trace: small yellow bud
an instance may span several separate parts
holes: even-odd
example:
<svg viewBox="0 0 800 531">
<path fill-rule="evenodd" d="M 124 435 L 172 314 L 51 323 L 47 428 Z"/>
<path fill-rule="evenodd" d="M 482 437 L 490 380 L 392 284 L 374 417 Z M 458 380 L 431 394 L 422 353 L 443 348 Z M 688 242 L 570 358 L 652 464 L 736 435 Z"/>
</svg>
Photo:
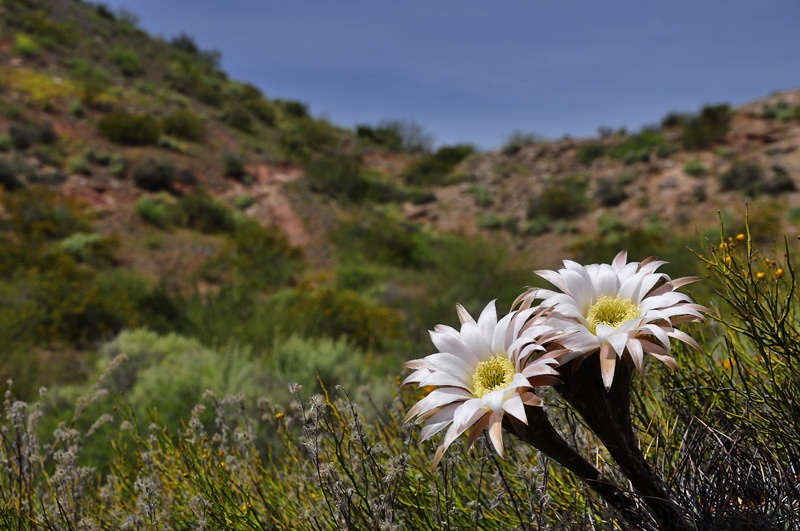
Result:
<svg viewBox="0 0 800 531">
<path fill-rule="evenodd" d="M 745 234 L 741 233 L 739 233 L 738 235 L 737 233 L 736 239 L 739 241 L 744 241 L 746 237 Z"/>
<path fill-rule="evenodd" d="M 759 280 L 761 280 L 765 278 L 766 277 L 766 273 L 762 272 L 758 272 L 756 275 L 756 279 Z"/>
<path fill-rule="evenodd" d="M 725 259 L 726 264 L 730 265 L 731 261 L 731 257 L 730 256 L 726 256 Z"/>
<path fill-rule="evenodd" d="M 775 276 L 778 278 L 782 278 L 783 274 L 784 276 L 784 271 L 782 268 L 778 268 L 775 272 Z"/>
<path fill-rule="evenodd" d="M 283 412 L 277 412 L 275 415 L 275 419 L 278 420 L 284 419 L 285 415 Z"/>
</svg>

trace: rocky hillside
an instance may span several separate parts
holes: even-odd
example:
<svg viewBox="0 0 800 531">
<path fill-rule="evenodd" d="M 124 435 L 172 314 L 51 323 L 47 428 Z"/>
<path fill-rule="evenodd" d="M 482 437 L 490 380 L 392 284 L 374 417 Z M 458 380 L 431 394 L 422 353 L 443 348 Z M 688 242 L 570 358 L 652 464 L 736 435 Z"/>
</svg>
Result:
<svg viewBox="0 0 800 531">
<path fill-rule="evenodd" d="M 310 116 L 304 103 L 270 99 L 254 86 L 229 79 L 218 67 L 219 55 L 202 49 L 185 34 L 165 43 L 138 30 L 130 15 L 113 13 L 101 4 L 44 0 L 3 2 L 0 29 L 0 132 L 0 177 L 6 189 L 40 183 L 91 205 L 99 214 L 98 222 L 106 231 L 128 233 L 124 241 L 135 241 L 141 220 L 133 207 L 142 196 L 167 193 L 174 198 L 200 187 L 259 223 L 279 228 L 293 245 L 304 247 L 324 265 L 331 256 L 326 241 L 332 220 L 345 214 L 354 215 L 375 202 L 337 193 L 346 185 L 333 181 L 334 190 L 303 182 L 306 169 L 322 159 L 349 157 L 357 162 L 341 179 L 356 187 L 363 185 L 356 174 L 365 171 L 395 191 L 391 199 L 376 202 L 394 204 L 401 215 L 436 232 L 481 233 L 512 242 L 516 248 L 561 255 L 580 244 L 580 240 L 649 226 L 674 233 L 693 233 L 715 225 L 719 209 L 740 217 L 745 196 L 754 200 L 753 208 L 770 212 L 771 227 L 792 233 L 800 199 L 795 191 L 800 183 L 800 91 L 777 94 L 733 110 L 723 105 L 706 107 L 696 115 L 669 115 L 657 126 L 640 132 L 604 131 L 597 139 L 542 141 L 519 138 L 497 152 L 456 155 L 456 164 L 429 164 L 426 171 L 413 173 L 439 155 L 391 145 L 404 131 L 366 127 L 351 132 Z M 133 266 L 156 267 L 163 257 L 150 264 L 137 247 L 127 253 Z M 179 249 L 191 252 L 191 247 L 175 242 Z"/>
</svg>

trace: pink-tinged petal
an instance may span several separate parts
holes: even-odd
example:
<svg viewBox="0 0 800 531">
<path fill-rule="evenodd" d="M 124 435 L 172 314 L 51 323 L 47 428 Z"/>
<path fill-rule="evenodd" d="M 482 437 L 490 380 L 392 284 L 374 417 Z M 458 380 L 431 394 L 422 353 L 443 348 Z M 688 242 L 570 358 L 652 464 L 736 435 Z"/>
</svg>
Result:
<svg viewBox="0 0 800 531">
<path fill-rule="evenodd" d="M 542 407 L 543 403 L 542 399 L 533 393 L 527 392 L 522 395 L 522 400 L 524 405 L 532 406 L 537 407 Z M 527 424 L 527 420 L 526 418 L 525 424 Z"/>
<path fill-rule="evenodd" d="M 655 257 L 650 257 L 640 262 L 640 272 L 647 274 L 653 274 L 658 268 L 667 263 L 667 262 L 660 260 L 656 260 Z"/>
<path fill-rule="evenodd" d="M 469 349 L 460 339 L 447 334 L 431 330 L 430 334 L 431 340 L 439 351 L 453 354 L 476 366 L 482 360 L 478 358 L 476 354 Z"/>
<path fill-rule="evenodd" d="M 535 273 L 552 284 L 564 293 L 571 294 L 570 286 L 565 281 L 559 273 L 551 270 L 537 270 Z M 550 290 L 541 290 L 537 297 L 540 298 L 544 295 L 542 293 Z"/>
<path fill-rule="evenodd" d="M 638 337 L 636 338 L 642 346 L 644 352 L 653 355 L 657 354 L 663 356 L 667 356 L 668 354 L 666 350 L 662 346 L 652 342 L 644 338 Z"/>
<path fill-rule="evenodd" d="M 678 367 L 677 362 L 671 356 L 658 354 L 651 352 L 650 354 L 657 359 L 663 362 L 671 368 L 677 371 Z"/>
<path fill-rule="evenodd" d="M 461 335 L 463 343 L 475 356 L 478 360 L 483 361 L 489 358 L 492 354 L 491 349 L 490 338 L 485 338 L 482 334 L 476 323 L 464 322 L 461 328 Z"/>
<path fill-rule="evenodd" d="M 412 383 L 418 383 L 433 372 L 426 368 L 422 368 L 412 373 L 402 381 L 402 385 L 406 385 Z"/>
<path fill-rule="evenodd" d="M 665 348 L 669 349 L 670 347 L 669 339 L 663 327 L 648 324 L 641 327 L 640 330 L 649 333 L 657 339 Z"/>
<path fill-rule="evenodd" d="M 496 301 L 493 300 L 485 306 L 478 319 L 477 323 L 482 335 L 486 338 L 492 338 L 498 321 L 496 307 Z"/>
<path fill-rule="evenodd" d="M 489 424 L 490 414 L 487 413 L 480 418 L 474 425 L 470 430 L 470 432 L 467 443 L 468 450 L 472 450 L 476 441 L 478 437 L 487 425 Z"/>
<path fill-rule="evenodd" d="M 630 338 L 627 343 L 627 349 L 637 369 L 640 371 L 642 370 L 643 360 L 643 350 L 640 341 L 634 338 Z"/>
<path fill-rule="evenodd" d="M 627 250 L 621 250 L 615 257 L 612 262 L 612 266 L 616 271 L 620 271 L 625 267 L 627 260 Z"/>
<path fill-rule="evenodd" d="M 551 365 L 543 363 L 531 363 L 522 370 L 521 374 L 525 377 L 529 379 L 534 378 L 539 376 L 552 375 L 556 376 L 560 373 L 551 366 Z"/>
<path fill-rule="evenodd" d="M 664 308 L 672 306 L 679 303 L 688 303 L 692 300 L 686 295 L 679 292 L 671 292 L 653 297 L 647 297 L 639 304 L 643 312 L 653 309 Z"/>
<path fill-rule="evenodd" d="M 487 337 L 491 337 L 491 344 L 490 348 L 493 353 L 502 353 L 508 351 L 508 343 L 509 325 L 511 325 L 516 314 L 511 313 L 505 316 L 498 322 L 494 325 L 495 327 L 493 332 L 485 336 Z"/>
<path fill-rule="evenodd" d="M 491 441 L 498 455 L 502 457 L 504 451 L 502 435 L 502 413 L 495 413 L 497 412 L 491 414 L 489 421 L 489 433 Z"/>
<path fill-rule="evenodd" d="M 669 336 L 679 340 L 691 346 L 700 352 L 701 349 L 699 345 L 692 337 L 680 330 L 674 329 L 668 333 Z"/>
<path fill-rule="evenodd" d="M 462 404 L 456 403 L 445 407 L 435 413 L 428 418 L 425 426 L 421 429 L 420 434 L 419 443 L 423 442 L 431 437 L 452 423 L 453 419 L 453 414 L 456 408 Z"/>
<path fill-rule="evenodd" d="M 457 339 L 460 339 L 460 335 L 458 331 L 452 327 L 447 325 L 439 324 L 434 326 L 434 331 L 450 336 Z"/>
<path fill-rule="evenodd" d="M 460 304 L 456 304 L 457 314 L 461 323 L 470 322 L 474 323 L 475 321 L 466 309 Z"/>
<path fill-rule="evenodd" d="M 440 373 L 447 373 L 453 375 L 466 382 L 471 381 L 476 365 L 469 362 L 458 356 L 448 353 L 437 353 L 425 357 L 425 361 L 428 363 L 428 367 Z M 440 385 L 432 383 L 426 385 Z"/>
<path fill-rule="evenodd" d="M 619 334 L 614 334 L 608 337 L 606 341 L 610 344 L 616 354 L 621 358 L 623 354 L 628 341 L 628 335 L 624 333 L 617 333 Z"/>
<path fill-rule="evenodd" d="M 513 396 L 504 402 L 502 407 L 503 411 L 516 418 L 527 425 L 527 418 L 521 396 L 517 392 Z"/>
<path fill-rule="evenodd" d="M 601 347 L 600 354 L 600 365 L 602 381 L 607 391 L 611 388 L 613 381 L 617 356 L 611 345 L 606 344 Z"/>
<path fill-rule="evenodd" d="M 595 333 L 597 340 L 601 343 L 605 342 L 608 338 L 616 332 L 616 328 L 602 323 L 598 323 L 595 328 Z"/>
<path fill-rule="evenodd" d="M 677 289 L 686 285 L 697 282 L 702 280 L 702 277 L 698 276 L 686 276 L 688 277 L 683 277 L 672 280 L 671 279 L 671 283 L 675 289 Z"/>
<path fill-rule="evenodd" d="M 483 414 L 482 411 L 486 410 L 485 404 L 483 399 L 473 398 L 463 403 L 454 413 L 453 418 L 453 424 L 459 431 L 459 435 L 470 426 Z"/>
<path fill-rule="evenodd" d="M 448 387 L 434 390 L 414 405 L 409 411 L 403 421 L 403 423 L 408 422 L 411 418 L 429 411 L 449 404 L 458 401 L 468 400 L 473 397 L 471 393 L 462 389 Z"/>
<path fill-rule="evenodd" d="M 418 382 L 419 387 L 433 386 L 442 387 L 454 387 L 463 389 L 468 391 L 471 393 L 473 389 L 471 377 L 467 380 L 466 380 L 455 375 L 439 371 L 440 372 L 434 372 L 420 379 L 419 384 Z"/>
<path fill-rule="evenodd" d="M 637 303 L 641 300 L 640 291 L 644 278 L 640 275 L 635 275 L 621 282 L 618 293 L 621 297 L 629 299 Z"/>
<path fill-rule="evenodd" d="M 606 264 L 602 264 L 598 271 L 596 278 L 594 278 L 594 282 L 597 292 L 598 297 L 603 296 L 616 296 L 619 289 L 619 279 L 614 269 Z"/>
</svg>

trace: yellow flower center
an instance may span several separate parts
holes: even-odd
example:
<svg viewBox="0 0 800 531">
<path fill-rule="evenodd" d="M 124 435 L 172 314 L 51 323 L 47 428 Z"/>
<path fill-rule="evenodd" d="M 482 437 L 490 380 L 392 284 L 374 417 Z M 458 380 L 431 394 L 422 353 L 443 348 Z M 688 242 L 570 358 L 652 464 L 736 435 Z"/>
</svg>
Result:
<svg viewBox="0 0 800 531">
<path fill-rule="evenodd" d="M 586 318 L 590 325 L 590 329 L 592 333 L 596 333 L 596 328 L 598 324 L 610 326 L 615 328 L 627 320 L 635 318 L 640 315 L 640 310 L 638 306 L 629 299 L 618 296 L 613 297 L 607 296 L 600 296 L 595 303 L 589 307 Z"/>
<path fill-rule="evenodd" d="M 516 372 L 514 365 L 507 357 L 497 356 L 493 356 L 489 359 L 479 363 L 473 376 L 473 381 L 474 395 L 479 398 L 490 392 L 503 388 L 511 383 Z"/>
</svg>

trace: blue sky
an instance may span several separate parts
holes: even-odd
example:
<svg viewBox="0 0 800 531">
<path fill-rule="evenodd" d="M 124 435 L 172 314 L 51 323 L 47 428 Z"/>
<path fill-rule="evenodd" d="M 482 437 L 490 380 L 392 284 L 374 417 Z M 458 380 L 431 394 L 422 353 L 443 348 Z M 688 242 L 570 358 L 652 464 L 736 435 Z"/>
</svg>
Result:
<svg viewBox="0 0 800 531">
<path fill-rule="evenodd" d="M 396 119 L 416 121 L 440 144 L 471 143 L 485 150 L 501 146 L 515 130 L 549 138 L 594 136 L 599 126 L 636 128 L 657 122 L 670 111 L 698 111 L 702 105 L 714 103 L 741 104 L 778 91 L 800 87 L 800 2 L 796 0 L 673 0 L 667 3 L 648 0 L 410 0 L 389 2 L 380 0 L 106 0 L 107 5 L 137 14 L 140 28 L 169 39 L 185 31 L 203 48 L 222 51 L 222 67 L 232 78 L 255 84 L 268 96 L 295 99 L 308 103 L 312 113 L 347 127 Z"/>
</svg>

